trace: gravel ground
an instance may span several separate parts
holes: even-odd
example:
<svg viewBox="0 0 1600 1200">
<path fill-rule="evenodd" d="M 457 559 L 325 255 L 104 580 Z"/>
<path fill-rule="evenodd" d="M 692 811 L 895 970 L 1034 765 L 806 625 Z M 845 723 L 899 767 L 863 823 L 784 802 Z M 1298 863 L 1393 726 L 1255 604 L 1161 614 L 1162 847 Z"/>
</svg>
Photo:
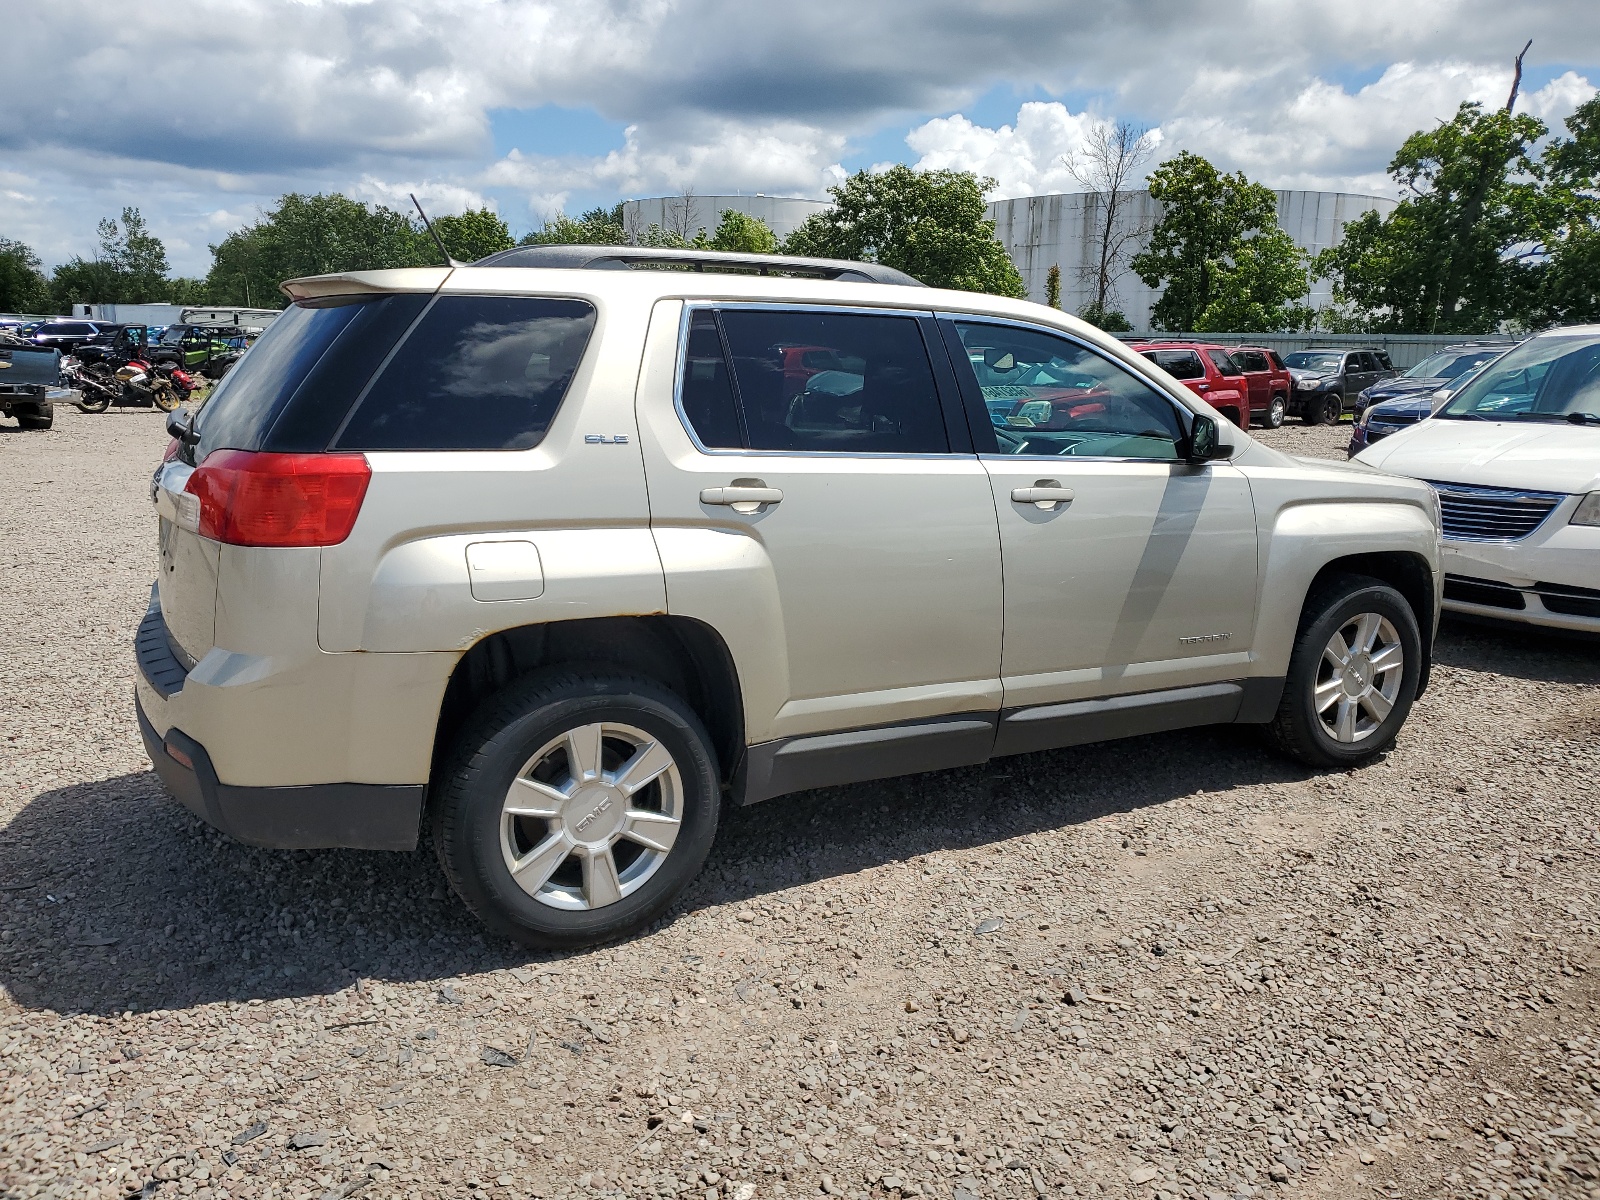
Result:
<svg viewBox="0 0 1600 1200">
<path fill-rule="evenodd" d="M 227 842 L 163 798 L 140 749 L 131 712 L 131 634 L 153 574 L 153 529 L 143 489 L 163 441 L 158 414 L 64 412 L 51 434 L 0 431 L 0 597 L 12 632 L 0 661 L 6 749 L 0 776 L 0 1195 L 7 1197 L 690 1197 L 711 1200 L 793 1197 L 1600 1196 L 1600 997 L 1596 989 L 1600 652 L 1592 645 L 1450 624 L 1439 639 L 1433 686 L 1387 759 L 1357 773 L 1314 775 L 1268 754 L 1247 730 L 1219 728 L 1008 759 L 988 766 L 811 794 L 732 813 L 708 869 L 668 921 L 629 943 L 571 956 L 530 956 L 481 937 L 426 854 L 266 852 Z M 1345 432 L 1289 426 L 1266 437 L 1286 449 L 1338 457 Z"/>
</svg>

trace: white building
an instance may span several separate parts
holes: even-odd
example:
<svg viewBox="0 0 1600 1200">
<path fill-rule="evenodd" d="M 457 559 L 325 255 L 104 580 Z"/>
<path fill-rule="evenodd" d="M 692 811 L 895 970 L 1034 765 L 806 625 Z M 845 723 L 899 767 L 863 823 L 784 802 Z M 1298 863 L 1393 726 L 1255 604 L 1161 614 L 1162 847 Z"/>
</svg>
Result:
<svg viewBox="0 0 1600 1200">
<path fill-rule="evenodd" d="M 1103 209 L 1098 196 L 1091 193 L 1029 196 L 990 203 L 987 215 L 996 222 L 996 234 L 1019 269 L 1032 300 L 1044 302 L 1049 266 L 1061 266 L 1062 308 L 1074 312 L 1093 301 L 1100 243 L 1098 235 Z M 1302 249 L 1314 254 L 1340 241 L 1345 225 L 1367 211 L 1386 213 L 1395 207 L 1395 200 L 1347 193 L 1279 190 L 1277 194 L 1279 224 Z M 1128 242 L 1124 261 L 1146 247 L 1149 233 L 1162 215 L 1162 206 L 1142 190 L 1127 196 L 1117 222 L 1121 229 L 1134 235 Z M 1115 281 L 1116 302 L 1109 306 L 1122 310 L 1136 330 L 1149 330 L 1150 311 L 1160 294 L 1128 270 Z M 1314 280 L 1308 303 L 1319 309 L 1332 302 L 1329 280 Z"/>
<path fill-rule="evenodd" d="M 1062 308 L 1075 312 L 1094 299 L 1094 268 L 1098 261 L 1098 219 L 1102 209 L 1096 194 L 1081 193 L 1021 197 L 989 203 L 986 213 L 996 224 L 996 235 L 1018 267 L 1032 300 L 1045 301 L 1046 279 L 1051 264 L 1061 267 Z M 729 208 L 762 218 L 782 239 L 808 216 L 830 207 L 825 200 L 760 195 L 656 196 L 623 204 L 623 224 L 630 237 L 638 237 L 652 224 L 692 239 L 701 228 L 711 233 Z M 1381 197 L 1318 191 L 1278 191 L 1278 221 L 1298 245 L 1312 254 L 1339 242 L 1345 225 L 1367 211 L 1387 213 L 1397 202 Z M 1142 189 L 1126 198 L 1118 226 L 1134 234 L 1127 244 L 1125 260 L 1144 248 L 1163 208 Z M 1160 295 L 1126 270 L 1116 279 L 1115 303 L 1137 330 L 1149 330 L 1150 310 Z M 1332 301 L 1329 281 L 1314 281 L 1308 302 L 1319 309 Z"/>
<path fill-rule="evenodd" d="M 702 228 L 709 234 L 715 231 L 723 212 L 733 210 L 762 219 L 780 238 L 784 238 L 813 213 L 830 208 L 829 202 L 810 199 L 753 194 L 749 195 L 665 196 L 626 201 L 623 205 L 623 227 L 630 238 L 639 238 L 652 224 L 692 240 Z"/>
</svg>

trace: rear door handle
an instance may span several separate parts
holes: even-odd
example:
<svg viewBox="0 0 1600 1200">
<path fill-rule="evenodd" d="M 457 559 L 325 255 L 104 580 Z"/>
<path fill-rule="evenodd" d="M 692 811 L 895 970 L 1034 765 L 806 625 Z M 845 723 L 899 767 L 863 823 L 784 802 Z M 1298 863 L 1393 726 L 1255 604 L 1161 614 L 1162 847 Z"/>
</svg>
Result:
<svg viewBox="0 0 1600 1200">
<path fill-rule="evenodd" d="M 1034 486 L 1014 488 L 1011 493 L 1012 502 L 1020 504 L 1033 504 L 1038 508 L 1045 511 L 1052 511 L 1060 504 L 1071 503 L 1076 495 L 1072 489 L 1061 486 L 1056 480 L 1039 480 Z"/>
<path fill-rule="evenodd" d="M 703 489 L 700 493 L 700 499 L 703 504 L 733 507 L 735 512 L 747 514 L 759 512 L 763 506 L 777 504 L 783 500 L 782 490 L 761 486 L 728 486 Z"/>
</svg>

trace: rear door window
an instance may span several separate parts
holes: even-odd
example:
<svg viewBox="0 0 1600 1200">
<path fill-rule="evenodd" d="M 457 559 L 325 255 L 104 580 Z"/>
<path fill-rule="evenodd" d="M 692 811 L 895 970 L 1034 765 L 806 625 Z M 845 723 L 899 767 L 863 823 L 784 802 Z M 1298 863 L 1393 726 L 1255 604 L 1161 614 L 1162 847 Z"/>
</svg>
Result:
<svg viewBox="0 0 1600 1200">
<path fill-rule="evenodd" d="M 1244 372 L 1261 372 L 1269 369 L 1264 354 L 1253 351 L 1234 351 L 1231 356 Z"/>
<path fill-rule="evenodd" d="M 949 453 L 950 445 L 935 379 L 919 323 L 915 317 L 816 310 L 728 309 L 717 314 L 727 353 L 746 446 L 754 450 L 853 453 Z M 692 358 L 685 369 L 697 369 Z"/>
<path fill-rule="evenodd" d="M 744 449 L 745 443 L 716 314 L 709 310 L 696 310 L 691 313 L 680 386 L 680 400 L 684 416 L 702 447 L 713 449 Z"/>
<path fill-rule="evenodd" d="M 595 308 L 581 300 L 522 297 L 442 296 L 433 304 L 366 393 L 336 443 L 341 448 L 367 450 L 507 450 L 532 448 L 543 439 L 576 373 L 595 325 Z"/>
</svg>

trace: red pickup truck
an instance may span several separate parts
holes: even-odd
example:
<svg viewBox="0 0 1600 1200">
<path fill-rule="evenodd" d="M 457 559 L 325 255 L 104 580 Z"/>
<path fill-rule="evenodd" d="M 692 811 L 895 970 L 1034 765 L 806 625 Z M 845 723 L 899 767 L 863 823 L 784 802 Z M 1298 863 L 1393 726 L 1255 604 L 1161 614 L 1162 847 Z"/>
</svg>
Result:
<svg viewBox="0 0 1600 1200">
<path fill-rule="evenodd" d="M 1249 387 L 1247 378 L 1223 346 L 1174 341 L 1137 343 L 1134 347 L 1138 352 L 1173 376 L 1239 427 L 1248 428 L 1250 409 Z"/>
</svg>

